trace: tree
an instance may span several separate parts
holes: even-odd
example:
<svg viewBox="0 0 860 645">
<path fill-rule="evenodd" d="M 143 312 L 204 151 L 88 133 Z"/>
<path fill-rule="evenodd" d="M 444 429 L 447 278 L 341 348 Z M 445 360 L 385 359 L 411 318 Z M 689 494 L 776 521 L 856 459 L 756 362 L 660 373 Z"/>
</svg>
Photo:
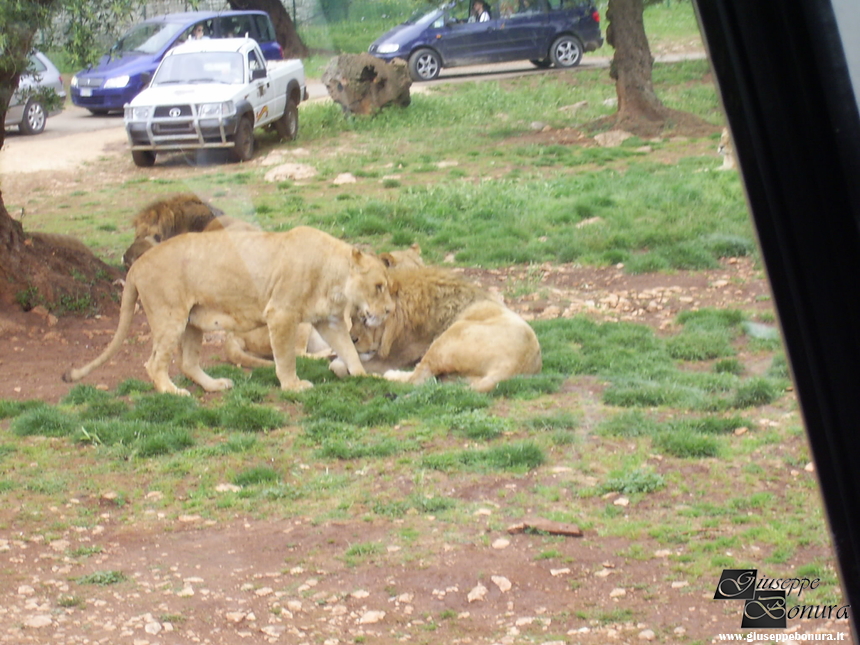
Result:
<svg viewBox="0 0 860 645">
<path fill-rule="evenodd" d="M 255 9 L 267 12 L 271 18 L 275 29 L 277 41 L 283 49 L 285 58 L 305 58 L 309 56 L 309 50 L 303 42 L 297 32 L 293 21 L 281 0 L 228 0 L 232 9 L 248 10 Z"/>
<path fill-rule="evenodd" d="M 610 77 L 615 81 L 618 104 L 617 113 L 607 119 L 615 128 L 623 129 L 642 136 L 653 136 L 668 128 L 679 129 L 692 133 L 712 132 L 715 127 L 689 113 L 673 110 L 665 106 L 655 93 L 652 78 L 653 59 L 644 26 L 644 6 L 663 0 L 609 0 L 606 16 L 608 23 L 606 31 L 606 42 L 615 49 L 610 68 Z"/>
</svg>

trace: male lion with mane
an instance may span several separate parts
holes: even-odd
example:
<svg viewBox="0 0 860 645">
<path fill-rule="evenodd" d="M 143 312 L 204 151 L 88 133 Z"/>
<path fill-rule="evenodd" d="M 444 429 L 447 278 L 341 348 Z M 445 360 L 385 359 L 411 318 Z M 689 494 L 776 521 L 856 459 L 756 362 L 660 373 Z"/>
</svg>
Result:
<svg viewBox="0 0 860 645">
<path fill-rule="evenodd" d="M 395 268 L 390 271 L 391 292 L 395 305 L 392 315 L 380 326 L 371 328 L 354 318 L 351 333 L 367 372 L 384 374 L 385 378 L 419 384 L 435 376 L 449 375 L 467 377 L 473 390 L 484 392 L 492 390 L 499 382 L 521 374 L 537 374 L 542 368 L 541 350 L 536 335 L 528 323 L 498 300 L 478 286 L 447 270 L 433 267 Z M 331 366 L 336 373 L 346 375 L 345 367 L 336 361 Z M 411 372 L 397 371 L 414 364 L 418 365 Z"/>
<path fill-rule="evenodd" d="M 211 206 L 192 193 L 181 193 L 149 204 L 138 212 L 132 222 L 135 230 L 135 238 L 122 257 L 127 269 L 146 251 L 161 242 L 180 234 L 188 232 L 201 232 L 217 218 L 223 215 L 223 211 Z"/>
<path fill-rule="evenodd" d="M 176 387 L 167 373 L 175 347 L 181 346 L 181 371 L 209 393 L 233 387 L 231 379 L 213 379 L 199 366 L 203 332 L 221 330 L 242 332 L 267 326 L 281 389 L 300 391 L 313 385 L 297 377 L 295 339 L 300 322 L 311 323 L 344 363 L 349 374 L 357 375 L 366 373 L 348 332 L 346 315 L 360 321 L 370 329 L 380 325 L 394 307 L 389 291 L 388 271 L 381 260 L 323 232 L 309 227 L 299 227 L 283 233 L 233 232 L 226 231 L 174 237 L 150 249 L 133 264 L 126 277 L 117 332 L 102 354 L 84 367 L 68 371 L 63 378 L 69 382 L 80 380 L 115 355 L 130 330 L 136 300 L 140 297 L 152 332 L 153 348 L 145 367 L 158 392 L 189 395 L 189 391 Z"/>
</svg>

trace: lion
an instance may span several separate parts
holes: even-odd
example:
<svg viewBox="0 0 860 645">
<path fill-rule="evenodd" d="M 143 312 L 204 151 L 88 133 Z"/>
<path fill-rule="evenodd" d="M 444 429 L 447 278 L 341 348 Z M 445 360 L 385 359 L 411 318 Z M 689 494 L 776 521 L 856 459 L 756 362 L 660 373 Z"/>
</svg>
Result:
<svg viewBox="0 0 860 645">
<path fill-rule="evenodd" d="M 265 327 L 241 334 L 237 333 L 229 334 L 225 342 L 225 350 L 227 358 L 233 364 L 251 368 L 269 366 L 273 364 L 272 348 Z M 313 328 L 312 326 L 303 324 L 299 329 L 296 347 L 299 354 L 317 358 L 331 358 L 331 349 Z M 388 268 L 399 268 L 424 266 L 420 247 L 416 242 L 407 249 L 382 253 L 378 256 Z M 212 226 L 225 218 L 225 216 L 213 221 Z"/>
<path fill-rule="evenodd" d="M 394 311 L 381 326 L 370 328 L 360 320 L 353 320 L 351 334 L 368 372 L 382 374 L 388 379 L 419 384 L 435 376 L 454 375 L 466 377 L 475 391 L 490 392 L 499 382 L 520 374 L 537 374 L 542 368 L 541 350 L 535 333 L 527 322 L 482 288 L 447 270 L 432 267 L 394 269 L 390 273 Z M 345 374 L 345 369 L 336 360 L 331 367 L 337 374 Z M 418 362 L 412 372 L 399 371 Z"/>
<path fill-rule="evenodd" d="M 221 330 L 242 332 L 266 326 L 272 344 L 276 371 L 282 389 L 297 391 L 313 386 L 296 375 L 295 337 L 300 323 L 311 323 L 343 362 L 350 375 L 366 374 L 349 334 L 345 317 L 359 320 L 370 329 L 380 325 L 393 309 L 387 269 L 381 260 L 323 232 L 309 227 L 298 227 L 282 233 L 220 231 L 202 235 L 179 235 L 155 246 L 135 261 L 127 274 L 117 330 L 108 347 L 91 363 L 63 374 L 67 382 L 79 381 L 116 354 L 130 330 L 135 303 L 139 296 L 151 327 L 153 348 L 145 367 L 158 392 L 188 395 L 188 391 L 177 387 L 169 378 L 168 369 L 175 346 L 181 346 L 181 372 L 210 393 L 233 387 L 230 379 L 213 379 L 199 366 L 203 332 Z"/>
<path fill-rule="evenodd" d="M 223 215 L 222 211 L 204 202 L 194 194 L 184 193 L 151 203 L 138 212 L 133 221 L 135 232 L 135 239 L 123 255 L 123 262 L 128 269 L 137 258 L 156 244 L 182 233 L 203 231 L 212 221 Z"/>
<path fill-rule="evenodd" d="M 723 156 L 723 162 L 719 170 L 730 170 L 736 168 L 736 162 L 734 154 L 733 145 L 729 129 L 724 127 L 722 131 L 718 147 L 718 154 Z"/>
</svg>

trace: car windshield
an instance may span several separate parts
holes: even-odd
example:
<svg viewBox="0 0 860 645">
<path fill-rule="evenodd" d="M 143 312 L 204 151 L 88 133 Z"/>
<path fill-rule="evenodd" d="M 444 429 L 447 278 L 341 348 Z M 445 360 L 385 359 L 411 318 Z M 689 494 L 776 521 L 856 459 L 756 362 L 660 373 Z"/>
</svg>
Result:
<svg viewBox="0 0 860 645">
<path fill-rule="evenodd" d="M 174 55 L 166 57 L 158 69 L 152 81 L 152 86 L 165 84 L 190 83 L 213 83 L 240 84 L 244 82 L 244 60 L 241 53 L 233 52 L 210 52 L 203 57 L 199 53 Z"/>
<path fill-rule="evenodd" d="M 427 6 L 423 6 L 416 11 L 402 24 L 428 24 L 434 21 L 441 14 L 445 7 L 438 7 L 428 8 Z"/>
<path fill-rule="evenodd" d="M 120 56 L 131 52 L 147 54 L 153 54 L 158 52 L 176 36 L 183 29 L 184 23 L 157 22 L 155 23 L 142 23 L 133 27 L 114 43 L 109 52 L 113 55 Z"/>
</svg>

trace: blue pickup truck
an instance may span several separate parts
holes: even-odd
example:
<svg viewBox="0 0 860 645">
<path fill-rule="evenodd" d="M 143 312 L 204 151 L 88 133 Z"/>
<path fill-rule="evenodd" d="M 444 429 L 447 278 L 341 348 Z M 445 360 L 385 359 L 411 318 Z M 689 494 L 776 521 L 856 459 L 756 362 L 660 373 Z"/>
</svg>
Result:
<svg viewBox="0 0 860 645">
<path fill-rule="evenodd" d="M 175 46 L 191 39 L 203 38 L 248 37 L 256 40 L 267 60 L 283 59 L 283 51 L 276 40 L 274 27 L 268 14 L 262 11 L 200 11 L 169 14 L 150 18 L 135 25 L 126 32 L 94 66 L 79 72 L 72 78 L 70 90 L 72 104 L 88 109 L 92 114 L 106 114 L 112 111 L 119 111 L 145 87 L 166 53 Z"/>
</svg>

